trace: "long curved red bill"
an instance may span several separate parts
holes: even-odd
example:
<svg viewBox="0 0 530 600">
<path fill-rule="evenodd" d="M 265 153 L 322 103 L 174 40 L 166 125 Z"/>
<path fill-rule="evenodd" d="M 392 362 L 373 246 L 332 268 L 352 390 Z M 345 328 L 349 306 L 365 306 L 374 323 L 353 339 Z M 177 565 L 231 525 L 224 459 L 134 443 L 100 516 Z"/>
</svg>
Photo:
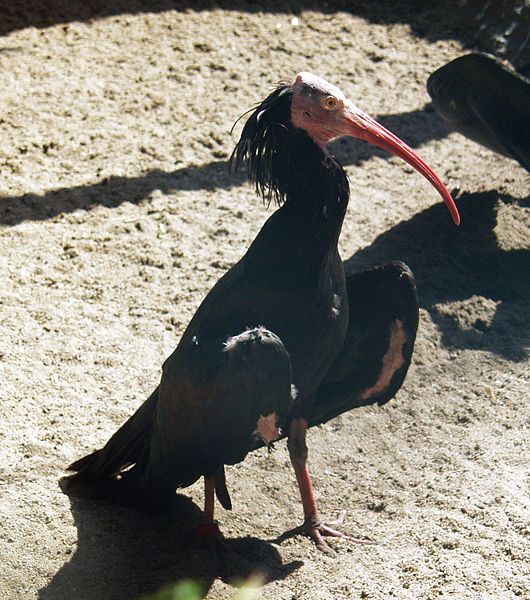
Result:
<svg viewBox="0 0 530 600">
<path fill-rule="evenodd" d="M 348 133 L 353 136 L 362 139 L 387 151 L 403 159 L 428 180 L 440 194 L 450 213 L 455 224 L 460 225 L 460 215 L 452 197 L 444 184 L 431 167 L 411 148 L 395 135 L 380 124 L 374 119 L 359 109 L 352 102 L 344 113 L 350 129 Z"/>
</svg>

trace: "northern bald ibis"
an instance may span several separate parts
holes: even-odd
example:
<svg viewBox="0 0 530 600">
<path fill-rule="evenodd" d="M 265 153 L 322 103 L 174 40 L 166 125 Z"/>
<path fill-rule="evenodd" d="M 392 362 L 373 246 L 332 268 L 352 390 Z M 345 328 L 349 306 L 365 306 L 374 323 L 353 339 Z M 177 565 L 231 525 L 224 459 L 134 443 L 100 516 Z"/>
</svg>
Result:
<svg viewBox="0 0 530 600">
<path fill-rule="evenodd" d="M 484 53 L 472 53 L 453 60 L 431 74 L 427 83 L 427 89 L 436 110 L 456 131 L 496 152 L 518 161 L 526 170 L 530 171 L 530 79 L 508 68 L 499 59 Z"/>
<path fill-rule="evenodd" d="M 246 162 L 249 176 L 264 199 L 276 199 L 280 207 L 268 219 L 242 259 L 219 280 L 202 302 L 171 356 L 164 363 L 160 385 L 131 418 L 110 439 L 105 446 L 69 466 L 76 473 L 64 480 L 64 491 L 81 495 L 131 497 L 155 501 L 205 476 L 205 507 L 202 533 L 215 531 L 214 493 L 225 508 L 232 507 L 224 479 L 224 465 L 240 462 L 250 450 L 287 434 L 289 451 L 301 494 L 305 521 L 301 530 L 313 538 L 320 548 L 327 547 L 321 535 L 342 535 L 320 520 L 307 468 L 306 429 L 357 406 L 387 402 L 401 386 L 410 362 L 418 321 L 418 308 L 413 275 L 403 263 L 396 262 L 346 277 L 337 245 L 349 198 L 347 174 L 327 149 L 328 141 L 346 135 L 362 138 L 403 158 L 429 180 L 441 194 L 457 224 L 459 220 L 457 209 L 442 182 L 414 151 L 354 105 L 338 88 L 311 73 L 301 72 L 292 85 L 279 86 L 250 114 L 231 159 L 233 169 Z"/>
</svg>

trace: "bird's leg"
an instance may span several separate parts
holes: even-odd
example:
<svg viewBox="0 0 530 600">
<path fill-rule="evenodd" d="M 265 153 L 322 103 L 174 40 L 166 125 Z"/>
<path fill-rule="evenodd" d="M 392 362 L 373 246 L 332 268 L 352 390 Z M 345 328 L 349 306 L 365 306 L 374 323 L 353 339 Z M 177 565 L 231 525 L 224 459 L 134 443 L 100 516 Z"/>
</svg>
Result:
<svg viewBox="0 0 530 600">
<path fill-rule="evenodd" d="M 203 549 L 205 547 L 210 553 L 216 570 L 220 569 L 223 554 L 229 549 L 216 521 L 214 519 L 215 495 L 215 476 L 209 477 L 204 476 L 204 508 L 202 516 L 196 528 L 196 535 L 197 539 L 191 547 Z"/>
<path fill-rule="evenodd" d="M 318 513 L 309 473 L 307 467 L 307 463 L 308 451 L 306 443 L 306 438 L 307 422 L 303 419 L 294 419 L 291 423 L 288 436 L 288 447 L 291 463 L 294 469 L 301 497 L 304 513 L 305 521 L 312 520 L 318 520 Z"/>
<path fill-rule="evenodd" d="M 327 523 L 321 519 L 316 503 L 307 464 L 308 452 L 306 442 L 306 433 L 308 425 L 306 419 L 298 418 L 291 421 L 288 437 L 288 448 L 292 465 L 294 469 L 301 497 L 304 514 L 304 524 L 298 529 L 313 538 L 319 549 L 326 551 L 330 550 L 329 546 L 322 536 L 330 536 L 348 539 L 356 543 L 374 543 L 370 541 L 352 538 L 329 526 L 342 524 L 345 513 L 341 513 L 335 522 Z"/>
<path fill-rule="evenodd" d="M 294 469 L 301 497 L 304 514 L 304 522 L 301 530 L 308 534 L 315 542 L 320 549 L 326 549 L 329 547 L 322 537 L 324 535 L 331 535 L 342 537 L 345 535 L 330 528 L 321 521 L 315 499 L 307 464 L 308 451 L 306 443 L 306 434 L 308 422 L 304 419 L 300 418 L 293 420 L 290 426 L 288 438 L 288 446 L 291 463 Z"/>
<path fill-rule="evenodd" d="M 218 526 L 214 518 L 215 494 L 215 477 L 208 477 L 204 476 L 204 509 L 202 517 L 197 527 L 197 535 L 200 539 L 218 537 L 222 535 Z"/>
</svg>

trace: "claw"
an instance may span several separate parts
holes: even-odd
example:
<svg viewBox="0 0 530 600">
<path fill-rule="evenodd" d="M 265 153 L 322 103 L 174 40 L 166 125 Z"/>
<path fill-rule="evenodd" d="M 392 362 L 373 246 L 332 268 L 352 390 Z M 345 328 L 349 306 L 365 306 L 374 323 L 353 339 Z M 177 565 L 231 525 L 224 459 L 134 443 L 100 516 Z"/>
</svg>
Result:
<svg viewBox="0 0 530 600">
<path fill-rule="evenodd" d="M 193 552 L 197 550 L 201 552 L 205 551 L 209 552 L 214 565 L 218 570 L 225 561 L 225 556 L 230 550 L 228 545 L 216 521 L 205 521 L 198 522 L 195 530 L 196 538 L 187 551 Z"/>
<path fill-rule="evenodd" d="M 356 544 L 369 545 L 377 545 L 378 542 L 371 540 L 352 537 L 330 526 L 335 526 L 343 524 L 345 516 L 345 511 L 341 511 L 335 521 L 324 521 L 320 519 L 318 515 L 314 515 L 306 519 L 300 528 L 300 532 L 310 537 L 315 543 L 318 549 L 328 553 L 334 551 L 323 537 L 331 537 L 340 538 Z"/>
<path fill-rule="evenodd" d="M 196 530 L 196 535 L 199 541 L 205 540 L 206 541 L 217 538 L 223 538 L 223 535 L 216 521 L 210 522 L 201 522 L 197 525 Z"/>
</svg>

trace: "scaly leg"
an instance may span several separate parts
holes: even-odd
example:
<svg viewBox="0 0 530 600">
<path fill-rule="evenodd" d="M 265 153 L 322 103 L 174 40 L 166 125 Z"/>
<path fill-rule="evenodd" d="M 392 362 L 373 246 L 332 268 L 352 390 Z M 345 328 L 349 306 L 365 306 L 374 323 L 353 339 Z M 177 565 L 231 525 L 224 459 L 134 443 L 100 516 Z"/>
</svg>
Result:
<svg viewBox="0 0 530 600">
<path fill-rule="evenodd" d="M 345 513 L 341 513 L 337 521 L 328 524 L 320 518 L 315 499 L 307 464 L 308 452 L 306 442 L 306 433 L 308 425 L 306 419 L 298 418 L 291 422 L 288 438 L 288 446 L 291 462 L 294 469 L 301 497 L 304 514 L 304 522 L 299 531 L 305 533 L 314 540 L 320 550 L 327 551 L 331 549 L 322 536 L 329 536 L 347 539 L 356 543 L 372 544 L 375 542 L 353 538 L 329 526 L 342 524 Z"/>
<path fill-rule="evenodd" d="M 214 537 L 223 537 L 218 526 L 214 519 L 215 493 L 215 477 L 204 477 L 204 508 L 203 515 L 197 527 L 197 535 L 199 539 L 206 539 Z"/>
</svg>

